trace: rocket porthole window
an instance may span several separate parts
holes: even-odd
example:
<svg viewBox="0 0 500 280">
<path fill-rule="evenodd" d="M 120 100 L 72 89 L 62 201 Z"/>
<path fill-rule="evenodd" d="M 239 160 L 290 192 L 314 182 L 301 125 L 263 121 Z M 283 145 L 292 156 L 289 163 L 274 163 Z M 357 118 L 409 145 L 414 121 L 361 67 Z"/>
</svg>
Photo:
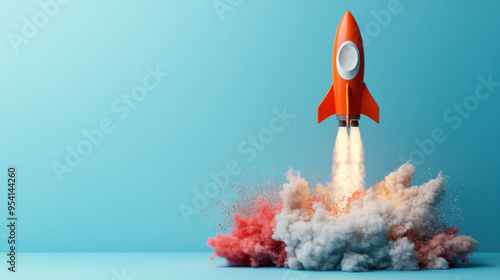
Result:
<svg viewBox="0 0 500 280">
<path fill-rule="evenodd" d="M 357 74 L 359 70 L 360 62 L 360 58 L 359 51 L 356 45 L 351 41 L 345 41 L 340 47 L 337 54 L 336 62 L 338 71 L 341 77 L 346 80 L 350 80 L 354 78 Z"/>
</svg>

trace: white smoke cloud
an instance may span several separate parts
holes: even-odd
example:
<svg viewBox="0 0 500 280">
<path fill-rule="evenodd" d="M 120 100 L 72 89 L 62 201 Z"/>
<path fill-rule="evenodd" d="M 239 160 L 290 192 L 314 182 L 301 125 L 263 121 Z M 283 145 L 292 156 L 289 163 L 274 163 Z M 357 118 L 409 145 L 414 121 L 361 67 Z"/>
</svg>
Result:
<svg viewBox="0 0 500 280">
<path fill-rule="evenodd" d="M 276 227 L 272 238 L 285 242 L 288 256 L 287 265 L 293 269 L 323 270 L 364 271 L 375 269 L 410 270 L 419 270 L 418 253 L 415 249 L 415 245 L 407 236 L 409 231 L 413 232 L 412 238 L 422 238 L 438 231 L 438 226 L 430 223 L 436 216 L 436 208 L 444 192 L 443 177 L 440 173 L 436 178 L 420 186 L 411 186 L 414 168 L 411 164 L 407 163 L 387 176 L 375 190 L 370 187 L 362 198 L 352 201 L 346 214 L 334 215 L 325 209 L 324 203 L 316 202 L 311 206 L 308 182 L 301 177 L 299 172 L 290 171 L 287 176 L 289 183 L 284 184 L 281 194 L 283 205 L 282 211 L 276 216 Z M 458 236 L 449 241 L 448 247 L 456 243 L 466 243 L 464 254 L 473 250 L 477 242 L 470 237 Z M 448 268 L 448 260 L 430 253 L 427 268 L 441 269 Z"/>
</svg>

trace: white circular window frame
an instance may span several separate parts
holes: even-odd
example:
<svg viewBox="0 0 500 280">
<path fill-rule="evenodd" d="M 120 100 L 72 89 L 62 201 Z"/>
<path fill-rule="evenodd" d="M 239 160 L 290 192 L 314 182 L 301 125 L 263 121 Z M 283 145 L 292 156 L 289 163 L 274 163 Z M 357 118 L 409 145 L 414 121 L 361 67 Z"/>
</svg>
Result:
<svg viewBox="0 0 500 280">
<path fill-rule="evenodd" d="M 339 48 L 336 57 L 336 62 L 337 70 L 341 77 L 346 80 L 351 80 L 356 76 L 359 71 L 360 65 L 360 56 L 359 51 L 356 45 L 351 41 L 345 41 Z M 355 56 L 352 55 L 347 57 L 345 55 L 341 58 L 344 62 L 345 60 L 344 64 L 354 64 L 354 67 L 350 69 L 343 68 L 340 62 L 340 57 L 343 50 L 347 50 L 346 47 L 353 47 L 356 52 Z"/>
</svg>

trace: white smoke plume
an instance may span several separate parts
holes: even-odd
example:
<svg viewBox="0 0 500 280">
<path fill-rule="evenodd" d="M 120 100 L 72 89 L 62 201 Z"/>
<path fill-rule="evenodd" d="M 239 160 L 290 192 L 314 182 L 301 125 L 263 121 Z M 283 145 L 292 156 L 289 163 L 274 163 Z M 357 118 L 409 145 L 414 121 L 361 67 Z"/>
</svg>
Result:
<svg viewBox="0 0 500 280">
<path fill-rule="evenodd" d="M 466 256 L 475 249 L 477 241 L 468 236 L 454 236 L 458 230 L 448 229 L 439 220 L 438 206 L 444 193 L 443 177 L 440 173 L 436 178 L 420 186 L 411 186 L 415 166 L 408 163 L 391 173 L 377 186 L 364 191 L 364 175 L 363 154 L 360 134 L 358 129 L 351 129 L 351 139 L 347 140 L 347 130 L 340 128 L 334 153 L 333 182 L 333 203 L 336 207 L 330 207 L 328 190 L 319 184 L 314 190 L 310 190 L 308 183 L 298 172 L 290 170 L 287 175 L 288 183 L 284 184 L 281 195 L 283 206 L 281 212 L 277 215 L 273 239 L 283 241 L 286 245 L 287 260 L 286 265 L 293 269 L 322 270 L 363 271 L 377 269 L 406 270 L 416 270 L 420 268 L 446 269 L 458 259 L 466 260 Z"/>
</svg>

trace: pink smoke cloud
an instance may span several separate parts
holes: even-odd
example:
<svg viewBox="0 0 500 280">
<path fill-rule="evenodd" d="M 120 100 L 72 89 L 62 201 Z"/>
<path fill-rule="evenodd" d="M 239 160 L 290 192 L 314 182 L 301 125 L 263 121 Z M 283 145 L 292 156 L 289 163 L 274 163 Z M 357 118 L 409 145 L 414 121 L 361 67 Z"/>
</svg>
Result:
<svg viewBox="0 0 500 280">
<path fill-rule="evenodd" d="M 284 267 L 286 258 L 285 244 L 272 238 L 273 232 L 276 225 L 275 218 L 277 207 L 271 205 L 261 198 L 258 204 L 249 212 L 256 213 L 245 217 L 238 214 L 234 214 L 234 221 L 235 225 L 229 236 L 218 233 L 215 238 L 208 238 L 207 245 L 213 248 L 214 252 L 211 257 L 212 260 L 215 256 L 224 257 L 230 264 L 255 267 L 262 266 L 271 266 Z"/>
</svg>

